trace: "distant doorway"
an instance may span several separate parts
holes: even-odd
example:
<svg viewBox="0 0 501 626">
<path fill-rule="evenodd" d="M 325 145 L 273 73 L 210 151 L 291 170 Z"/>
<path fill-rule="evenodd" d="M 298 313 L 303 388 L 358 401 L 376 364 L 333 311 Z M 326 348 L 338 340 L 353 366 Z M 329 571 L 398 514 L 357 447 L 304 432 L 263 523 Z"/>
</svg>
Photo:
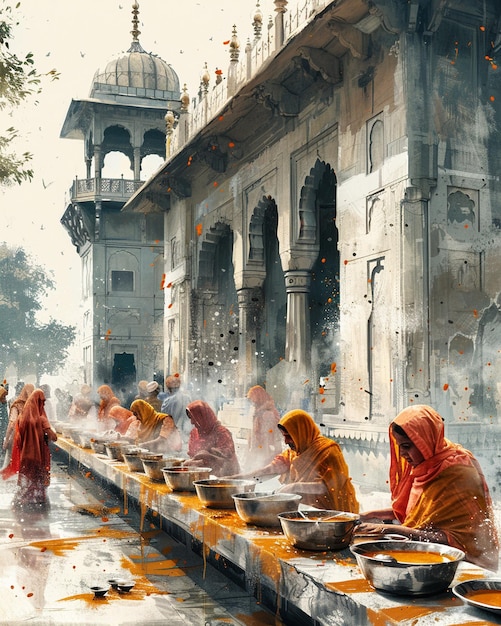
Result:
<svg viewBox="0 0 501 626">
<path fill-rule="evenodd" d="M 126 353 L 125 352 L 114 355 L 114 361 L 112 371 L 112 384 L 116 389 L 120 389 L 124 388 L 127 389 L 134 385 L 136 381 L 136 370 L 134 354 Z"/>
</svg>

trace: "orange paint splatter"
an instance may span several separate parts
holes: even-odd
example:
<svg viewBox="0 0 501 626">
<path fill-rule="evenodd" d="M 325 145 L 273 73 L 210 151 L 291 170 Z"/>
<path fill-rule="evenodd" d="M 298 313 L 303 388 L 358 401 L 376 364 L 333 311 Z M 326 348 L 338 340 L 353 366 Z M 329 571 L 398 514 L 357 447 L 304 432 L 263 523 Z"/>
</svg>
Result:
<svg viewBox="0 0 501 626">
<path fill-rule="evenodd" d="M 337 366 L 336 362 L 332 362 L 330 368 L 331 374 L 335 374 L 337 370 Z"/>
<path fill-rule="evenodd" d="M 443 390 L 446 391 L 449 389 L 449 384 L 447 383 L 446 382 L 443 386 Z"/>
<path fill-rule="evenodd" d="M 203 231 L 203 227 L 201 223 L 200 223 L 196 225 L 196 232 L 198 236 L 201 236 Z"/>
</svg>

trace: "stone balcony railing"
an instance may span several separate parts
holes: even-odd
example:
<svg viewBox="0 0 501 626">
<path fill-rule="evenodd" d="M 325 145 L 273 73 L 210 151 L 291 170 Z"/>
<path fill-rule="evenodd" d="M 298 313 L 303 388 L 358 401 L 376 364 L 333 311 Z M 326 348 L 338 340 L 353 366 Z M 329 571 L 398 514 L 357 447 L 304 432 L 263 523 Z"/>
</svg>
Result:
<svg viewBox="0 0 501 626">
<path fill-rule="evenodd" d="M 187 141 L 206 125 L 208 121 L 214 118 L 230 98 L 248 81 L 259 72 L 294 35 L 312 21 L 316 15 L 335 0 L 298 0 L 297 7 L 287 6 L 284 14 L 275 16 L 275 21 L 283 18 L 283 43 L 277 43 L 275 31 L 275 23 L 271 21 L 268 25 L 263 25 L 261 35 L 245 47 L 240 42 L 239 57 L 236 63 L 230 62 L 232 66 L 228 72 L 228 81 L 223 81 L 213 86 L 209 85 L 202 86 L 198 99 L 192 99 L 192 107 L 189 112 L 189 121 L 187 127 L 187 136 L 182 137 L 178 126 L 172 130 L 171 143 L 171 157 Z M 233 78 L 229 78 L 230 72 Z"/>
<path fill-rule="evenodd" d="M 76 178 L 73 182 L 70 191 L 70 202 L 82 202 L 99 200 L 125 203 L 142 185 L 144 181 L 137 181 L 120 178 L 96 178 L 80 179 Z"/>
</svg>

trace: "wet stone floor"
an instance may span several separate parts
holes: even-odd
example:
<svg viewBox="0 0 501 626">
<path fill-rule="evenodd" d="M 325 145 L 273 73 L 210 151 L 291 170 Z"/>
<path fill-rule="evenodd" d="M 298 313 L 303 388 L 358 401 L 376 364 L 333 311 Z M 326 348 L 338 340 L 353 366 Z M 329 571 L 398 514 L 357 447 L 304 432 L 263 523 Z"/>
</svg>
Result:
<svg viewBox="0 0 501 626">
<path fill-rule="evenodd" d="M 275 625 L 283 623 L 256 600 L 193 552 L 161 530 L 148 515 L 101 488 L 89 474 L 68 475 L 66 467 L 53 459 L 50 486 L 48 490 L 50 505 L 46 511 L 15 511 L 10 507 L 16 484 L 16 476 L 0 483 L 0 624 L 71 625 L 86 625 L 107 624 L 115 626 L 135 625 L 202 626 L 230 625 L 259 626 Z M 132 580 L 135 586 L 127 594 L 111 588 L 103 598 L 96 598 L 89 587 L 105 585 L 113 578 Z"/>
</svg>

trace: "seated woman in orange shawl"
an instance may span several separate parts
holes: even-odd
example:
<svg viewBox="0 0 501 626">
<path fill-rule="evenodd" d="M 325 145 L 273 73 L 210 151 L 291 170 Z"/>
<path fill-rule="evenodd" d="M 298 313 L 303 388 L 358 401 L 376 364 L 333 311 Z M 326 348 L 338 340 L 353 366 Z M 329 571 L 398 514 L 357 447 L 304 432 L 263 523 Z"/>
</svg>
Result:
<svg viewBox="0 0 501 626">
<path fill-rule="evenodd" d="M 133 401 L 130 407 L 130 411 L 135 415 L 140 423 L 137 433 L 137 443 L 152 451 L 170 454 L 175 452 L 178 453 L 182 448 L 182 442 L 181 437 L 172 417 L 167 414 L 158 412 L 145 400 L 138 399 Z M 130 432 L 130 427 L 125 436 L 129 438 Z"/>
<path fill-rule="evenodd" d="M 301 410 L 292 410 L 283 416 L 278 425 L 289 448 L 276 456 L 271 463 L 262 468 L 234 477 L 254 477 L 280 475 L 280 481 L 285 484 L 278 491 L 301 494 L 302 503 L 324 509 L 358 513 L 359 505 L 344 457 L 338 443 L 331 439 L 322 435 L 318 426 L 309 414 Z"/>
<path fill-rule="evenodd" d="M 360 518 L 365 522 L 358 527 L 357 532 L 371 534 L 400 533 L 414 540 L 436 542 L 450 545 L 465 551 L 467 560 L 487 569 L 498 570 L 498 541 L 489 492 L 483 473 L 478 462 L 469 451 L 445 438 L 443 419 L 434 409 L 426 405 L 416 405 L 404 409 L 390 425 L 390 484 L 393 508 L 363 513 Z"/>
<path fill-rule="evenodd" d="M 18 485 L 12 505 L 17 508 L 35 507 L 37 508 L 44 507 L 47 503 L 46 489 L 50 483 L 50 473 L 51 457 L 48 442 L 57 440 L 57 434 L 51 427 L 44 408 L 45 398 L 42 389 L 36 389 L 28 398 L 18 422 L 17 435 L 14 444 L 19 450 Z"/>
</svg>

